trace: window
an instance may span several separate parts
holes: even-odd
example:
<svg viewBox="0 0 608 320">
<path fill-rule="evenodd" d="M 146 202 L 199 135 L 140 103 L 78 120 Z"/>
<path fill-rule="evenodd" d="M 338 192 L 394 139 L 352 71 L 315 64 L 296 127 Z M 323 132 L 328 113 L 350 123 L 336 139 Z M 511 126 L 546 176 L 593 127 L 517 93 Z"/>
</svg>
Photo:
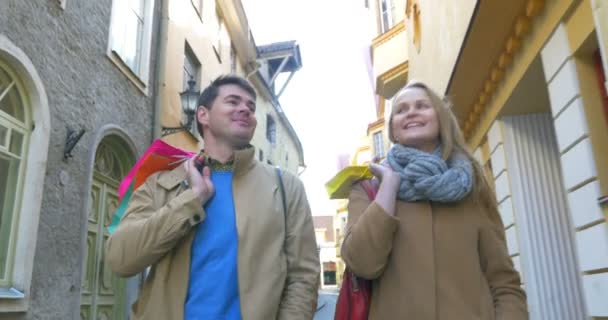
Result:
<svg viewBox="0 0 608 320">
<path fill-rule="evenodd" d="M 384 145 L 382 131 L 380 131 L 373 134 L 374 155 L 376 158 L 380 159 L 384 158 Z"/>
<path fill-rule="evenodd" d="M 201 65 L 199 61 L 191 48 L 187 42 L 185 43 L 184 58 L 183 70 L 182 83 L 182 90 L 184 91 L 188 90 L 189 86 L 188 82 L 192 79 L 192 80 L 196 81 L 195 90 L 198 91 L 200 86 L 200 79 Z M 190 128 L 187 129 L 196 137 L 198 133 L 198 125 L 196 121 L 193 121 Z M 182 120 L 181 118 L 181 123 L 186 124 L 188 123 L 188 116 L 185 112 L 181 112 Z"/>
<path fill-rule="evenodd" d="M 234 48 L 235 47 L 231 45 L 230 50 L 230 54 L 231 72 L 232 74 L 236 74 L 237 68 L 237 59 L 236 52 Z"/>
<path fill-rule="evenodd" d="M 199 61 L 190 46 L 186 42 L 185 47 L 184 57 L 183 76 L 183 83 L 182 87 L 184 91 L 188 89 L 188 82 L 191 78 L 197 82 L 195 89 L 198 90 L 200 83 L 200 75 L 201 65 Z"/>
<path fill-rule="evenodd" d="M 336 279 L 336 263 L 334 262 L 323 262 L 323 284 L 326 285 L 335 285 L 337 284 Z"/>
<path fill-rule="evenodd" d="M 216 14 L 217 28 L 214 41 L 213 47 L 216 55 L 220 63 L 222 62 L 222 39 L 224 31 L 224 22 L 222 17 L 218 11 L 216 9 Z"/>
<path fill-rule="evenodd" d="M 381 24 L 382 30 L 381 28 L 382 33 L 387 32 L 392 26 L 392 18 L 391 13 L 392 9 L 390 0 L 380 0 L 380 12 Z"/>
<path fill-rule="evenodd" d="M 267 140 L 273 145 L 277 144 L 276 143 L 276 124 L 272 116 L 268 115 L 267 116 L 267 123 L 266 134 Z"/>
<path fill-rule="evenodd" d="M 150 50 L 152 30 L 153 0 L 133 0 L 129 1 L 113 1 L 110 35 L 109 52 L 111 58 L 118 58 L 120 63 L 119 68 L 123 63 L 145 86 L 148 79 Z"/>
<path fill-rule="evenodd" d="M 12 284 L 10 279 L 15 251 L 14 247 L 16 238 L 18 216 L 23 179 L 28 137 L 30 125 L 25 109 L 24 97 L 23 92 L 16 79 L 9 70 L 0 63 L 0 287 L 10 287 Z"/>
<path fill-rule="evenodd" d="M 202 21 L 203 14 L 202 16 L 203 3 L 203 0 L 191 0 L 191 2 L 199 17 Z"/>
</svg>

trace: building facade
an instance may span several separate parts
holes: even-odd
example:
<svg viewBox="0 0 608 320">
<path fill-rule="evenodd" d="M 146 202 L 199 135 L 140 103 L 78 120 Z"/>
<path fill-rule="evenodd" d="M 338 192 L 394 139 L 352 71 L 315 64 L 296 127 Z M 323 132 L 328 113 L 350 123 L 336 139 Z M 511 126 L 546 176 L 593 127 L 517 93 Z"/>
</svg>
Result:
<svg viewBox="0 0 608 320">
<path fill-rule="evenodd" d="M 113 276 L 103 261 L 104 241 L 108 235 L 105 226 L 109 214 L 116 208 L 118 183 L 152 139 L 156 73 L 156 56 L 159 1 L 145 0 L 135 7 L 123 2 L 74 0 L 54 1 L 9 1 L 0 3 L 0 141 L 0 319 L 125 319 L 128 299 L 137 293 L 137 279 L 126 281 Z"/>
<path fill-rule="evenodd" d="M 256 148 L 256 155 L 260 161 L 279 166 L 297 175 L 304 166 L 303 150 L 298 137 L 286 116 L 278 100 L 283 87 L 278 87 L 275 83 L 278 75 L 282 73 L 292 74 L 301 68 L 302 62 L 299 46 L 295 41 L 277 43 L 260 46 L 256 46 L 241 0 L 220 1 L 208 0 L 195 0 L 187 1 L 163 0 L 160 49 L 162 53 L 160 61 L 158 115 L 160 124 L 157 128 L 156 136 L 161 136 L 164 141 L 187 150 L 196 151 L 204 147 L 204 140 L 199 136 L 193 116 L 188 118 L 188 112 L 182 105 L 179 94 L 188 90 L 190 80 L 194 81 L 194 90 L 198 92 L 218 76 L 224 74 L 238 74 L 248 79 L 254 86 L 258 97 L 256 111 L 258 125 L 252 143 Z"/>
<path fill-rule="evenodd" d="M 294 73 L 302 66 L 298 43 L 292 42 L 256 46 L 240 1 L 172 1 L 168 0 L 114 1 L 59 0 L 37 1 L 0 1 L 0 162 L 0 319 L 127 319 L 131 304 L 136 299 L 144 274 L 122 280 L 111 273 L 103 258 L 108 221 L 118 204 L 118 184 L 154 139 L 160 138 L 173 145 L 194 151 L 204 145 L 181 104 L 180 93 L 188 90 L 188 80 L 195 80 L 193 91 L 199 90 L 220 74 L 233 73 L 249 78 L 258 93 L 257 109 L 258 127 L 253 141 L 258 159 L 297 174 L 304 165 L 302 145 L 277 100 L 283 88 L 273 83 L 279 73 Z"/>
<path fill-rule="evenodd" d="M 370 119 L 366 133 L 373 153 L 373 157 L 379 160 L 384 159 L 391 145 L 386 124 L 388 117 L 387 111 L 390 111 L 390 100 L 395 93 L 407 83 L 409 67 L 407 35 L 405 28 L 406 0 L 378 0 L 370 2 L 368 8 L 369 14 L 373 17 L 371 27 L 375 32 L 376 36 L 371 40 L 371 66 L 370 75 L 374 84 L 376 99 L 376 119 Z"/>
<path fill-rule="evenodd" d="M 556 1 L 528 0 L 504 2 L 435 0 L 431 1 L 410 0 L 393 2 L 380 0 L 376 3 L 366 2 L 377 23 L 378 36 L 372 41 L 372 73 L 378 98 L 376 117 L 368 125 L 368 148 L 380 160 L 391 143 L 380 143 L 381 132 L 386 137 L 386 113 L 390 112 L 389 99 L 410 79 L 420 80 L 451 99 L 470 148 L 483 166 L 495 191 L 505 229 L 507 244 L 514 264 L 521 273 L 528 298 L 531 319 L 603 319 L 608 317 L 608 200 L 608 145 L 604 142 L 608 134 L 608 83 L 606 79 L 608 43 L 608 1 Z M 346 202 L 340 209 L 346 213 Z"/>
<path fill-rule="evenodd" d="M 313 216 L 313 222 L 315 230 L 316 239 L 319 255 L 321 275 L 320 276 L 320 285 L 319 289 L 326 290 L 336 290 L 338 286 L 338 269 L 339 263 L 336 252 L 336 233 L 334 215 L 328 215 L 326 216 Z"/>
<path fill-rule="evenodd" d="M 334 240 L 335 245 L 336 277 L 337 286 L 340 287 L 342 283 L 345 268 L 345 264 L 341 257 L 341 247 L 345 236 L 348 216 L 348 199 L 336 199 L 334 202 L 336 206 L 336 212 L 333 217 L 333 228 L 335 229 Z M 356 149 L 349 155 L 340 155 L 337 162 L 338 163 L 337 170 L 338 172 L 349 166 L 356 166 L 369 165 L 374 158 L 374 151 L 369 139 L 367 136 L 363 136 L 360 140 Z"/>
<path fill-rule="evenodd" d="M 546 1 L 538 0 L 499 2 L 481 1 L 415 1 L 407 1 L 405 23 L 409 78 L 421 80 L 450 97 L 470 147 L 483 165 L 494 186 L 505 229 L 509 252 L 517 269 L 521 272 L 527 294 L 531 319 L 603 319 L 608 316 L 608 211 L 605 197 L 608 193 L 608 99 L 606 93 L 606 66 L 608 6 L 605 1 Z"/>
<path fill-rule="evenodd" d="M 354 166 L 367 165 L 372 161 L 380 161 L 385 158 L 391 145 L 386 125 L 385 114 L 390 108 L 390 99 L 407 81 L 408 76 L 407 39 L 405 28 L 405 0 L 375 0 L 363 2 L 367 13 L 365 22 L 372 32 L 373 37 L 370 41 L 369 55 L 367 63 L 371 86 L 369 90 L 374 90 L 375 100 L 375 117 L 369 120 L 366 131 L 362 136 L 356 149 L 347 157 L 347 161 L 339 161 L 337 172 L 350 165 Z M 338 285 L 340 287 L 345 266 L 340 257 L 341 246 L 346 232 L 346 226 L 348 215 L 348 199 L 339 199 L 335 201 L 337 209 L 334 218 L 336 229 L 336 253 L 338 264 L 337 271 Z"/>
</svg>

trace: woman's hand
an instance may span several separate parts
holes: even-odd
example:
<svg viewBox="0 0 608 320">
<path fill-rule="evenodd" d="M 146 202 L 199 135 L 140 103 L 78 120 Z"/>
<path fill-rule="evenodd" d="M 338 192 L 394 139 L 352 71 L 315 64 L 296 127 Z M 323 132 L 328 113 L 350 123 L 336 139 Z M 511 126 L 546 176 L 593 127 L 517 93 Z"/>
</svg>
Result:
<svg viewBox="0 0 608 320">
<path fill-rule="evenodd" d="M 369 165 L 369 167 L 371 172 L 380 180 L 381 184 L 385 184 L 389 186 L 391 190 L 397 190 L 401 181 L 400 175 L 392 169 L 388 163 L 380 164 L 373 163 Z"/>
<path fill-rule="evenodd" d="M 380 180 L 380 185 L 376 195 L 375 202 L 384 209 L 387 214 L 393 216 L 395 215 L 395 208 L 397 193 L 399 189 L 401 181 L 400 175 L 396 172 L 387 164 L 378 164 L 372 163 L 369 167 L 371 172 Z"/>
<path fill-rule="evenodd" d="M 214 187 L 210 177 L 210 170 L 208 166 L 203 166 L 202 171 L 200 173 L 195 164 L 195 161 L 199 161 L 197 155 L 184 163 L 185 168 L 187 173 L 187 179 L 192 190 L 196 194 L 202 199 L 202 204 L 204 204 L 210 199 L 214 192 Z"/>
</svg>

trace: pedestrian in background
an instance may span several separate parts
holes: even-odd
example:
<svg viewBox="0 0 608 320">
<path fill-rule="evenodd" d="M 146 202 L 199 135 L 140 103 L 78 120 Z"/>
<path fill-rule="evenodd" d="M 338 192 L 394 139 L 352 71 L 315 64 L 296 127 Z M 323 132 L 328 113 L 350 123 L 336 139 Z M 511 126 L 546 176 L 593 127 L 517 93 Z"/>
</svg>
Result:
<svg viewBox="0 0 608 320">
<path fill-rule="evenodd" d="M 456 119 L 448 102 L 422 83 L 414 82 L 405 86 L 393 98 L 389 126 L 389 137 L 394 144 L 382 164 L 370 164 L 370 169 L 380 182 L 375 200 L 371 202 L 361 185 L 355 183 L 349 197 L 347 230 L 342 249 L 342 257 L 349 268 L 360 277 L 372 280 L 372 295 L 369 319 L 461 320 L 480 319 L 519 320 L 528 319 L 525 293 L 521 287 L 520 277 L 514 267 L 507 250 L 504 229 L 493 192 L 485 178 L 481 167 L 468 150 Z"/>
<path fill-rule="evenodd" d="M 196 115 L 199 131 L 204 140 L 205 149 L 202 155 L 187 161 L 173 170 L 153 174 L 133 194 L 123 219 L 108 240 L 106 258 L 112 270 L 125 278 L 151 268 L 139 297 L 133 308 L 132 319 L 161 320 L 178 319 L 195 320 L 221 319 L 225 320 L 312 319 L 317 296 L 317 286 L 320 268 L 311 213 L 302 182 L 296 177 L 286 172 L 282 174 L 273 167 L 256 160 L 254 147 L 250 145 L 256 126 L 256 92 L 248 81 L 238 76 L 222 76 L 213 81 L 201 94 Z"/>
</svg>

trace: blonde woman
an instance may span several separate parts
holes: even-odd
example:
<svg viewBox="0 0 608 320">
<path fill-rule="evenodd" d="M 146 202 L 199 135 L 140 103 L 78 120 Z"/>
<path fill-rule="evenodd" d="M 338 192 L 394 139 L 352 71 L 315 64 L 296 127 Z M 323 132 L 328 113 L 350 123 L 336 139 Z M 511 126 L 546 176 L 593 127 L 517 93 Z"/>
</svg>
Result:
<svg viewBox="0 0 608 320">
<path fill-rule="evenodd" d="M 512 320 L 528 319 L 525 293 L 521 287 L 519 274 L 514 268 L 506 247 L 504 231 L 493 193 L 484 177 L 481 167 L 467 150 L 464 139 L 450 105 L 424 84 L 419 82 L 408 84 L 395 95 L 389 122 L 389 136 L 394 145 L 390 150 L 385 163 L 369 165 L 371 170 L 380 182 L 376 198 L 371 203 L 362 187 L 356 183 L 349 196 L 347 233 L 342 248 L 342 258 L 354 273 L 361 277 L 373 280 L 372 298 L 369 319 L 458 320 L 489 319 Z"/>
</svg>

